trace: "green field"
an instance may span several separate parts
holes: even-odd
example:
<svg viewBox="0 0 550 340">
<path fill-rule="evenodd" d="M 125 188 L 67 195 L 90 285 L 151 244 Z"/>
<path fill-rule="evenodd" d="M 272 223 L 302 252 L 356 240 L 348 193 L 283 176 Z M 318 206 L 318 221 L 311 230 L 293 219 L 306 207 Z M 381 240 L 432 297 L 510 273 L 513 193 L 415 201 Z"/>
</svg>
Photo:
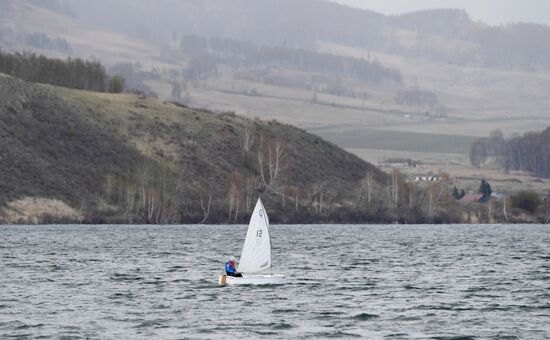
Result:
<svg viewBox="0 0 550 340">
<path fill-rule="evenodd" d="M 462 154 L 467 153 L 475 137 L 455 135 L 432 134 L 409 132 L 372 130 L 364 129 L 353 130 L 338 132 L 316 132 L 321 136 L 345 148 L 392 150 L 416 152 L 429 153 L 447 153 Z"/>
</svg>

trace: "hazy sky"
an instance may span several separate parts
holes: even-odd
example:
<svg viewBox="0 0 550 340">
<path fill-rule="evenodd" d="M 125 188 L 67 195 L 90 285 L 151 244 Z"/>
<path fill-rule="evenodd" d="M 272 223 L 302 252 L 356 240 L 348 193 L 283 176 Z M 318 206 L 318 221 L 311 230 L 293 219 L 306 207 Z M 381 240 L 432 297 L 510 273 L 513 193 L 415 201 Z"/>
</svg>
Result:
<svg viewBox="0 0 550 340">
<path fill-rule="evenodd" d="M 550 0 L 331 0 L 334 1 L 356 7 L 365 8 L 380 12 L 387 14 L 397 14 L 417 10 L 439 8 L 458 8 L 465 9 L 474 20 L 479 20 L 493 25 L 512 22 L 534 22 L 550 25 Z"/>
</svg>

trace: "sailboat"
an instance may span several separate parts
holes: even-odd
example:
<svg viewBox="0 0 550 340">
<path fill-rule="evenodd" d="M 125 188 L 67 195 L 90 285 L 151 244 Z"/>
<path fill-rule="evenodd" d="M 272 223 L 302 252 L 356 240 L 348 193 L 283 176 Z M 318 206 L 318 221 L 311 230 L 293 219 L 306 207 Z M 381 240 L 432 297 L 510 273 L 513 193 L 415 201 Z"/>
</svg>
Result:
<svg viewBox="0 0 550 340">
<path fill-rule="evenodd" d="M 244 284 L 249 285 L 278 284 L 283 284 L 284 280 L 282 275 L 273 275 L 272 268 L 271 240 L 269 230 L 269 219 L 265 209 L 260 199 L 258 199 L 253 213 L 250 220 L 249 225 L 237 270 L 244 276 L 240 277 L 236 277 L 225 275 L 220 276 L 219 281 L 221 285 L 240 285 Z"/>
</svg>

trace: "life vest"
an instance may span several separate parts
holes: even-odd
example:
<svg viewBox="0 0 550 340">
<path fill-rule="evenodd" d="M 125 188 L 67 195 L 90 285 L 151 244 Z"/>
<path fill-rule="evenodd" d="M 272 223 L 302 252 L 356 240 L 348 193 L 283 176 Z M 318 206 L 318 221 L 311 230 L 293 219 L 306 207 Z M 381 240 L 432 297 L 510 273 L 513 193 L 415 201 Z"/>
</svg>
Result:
<svg viewBox="0 0 550 340">
<path fill-rule="evenodd" d="M 227 261 L 225 265 L 225 269 L 227 274 L 234 274 L 236 271 L 235 266 L 234 268 L 232 264 L 231 266 L 231 262 Z"/>
</svg>

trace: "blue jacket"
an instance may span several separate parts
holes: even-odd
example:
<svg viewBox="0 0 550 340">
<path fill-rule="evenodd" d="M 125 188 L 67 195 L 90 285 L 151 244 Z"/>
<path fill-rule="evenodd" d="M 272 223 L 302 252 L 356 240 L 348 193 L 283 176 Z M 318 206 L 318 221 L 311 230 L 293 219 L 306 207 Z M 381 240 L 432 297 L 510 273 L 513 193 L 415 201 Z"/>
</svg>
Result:
<svg viewBox="0 0 550 340">
<path fill-rule="evenodd" d="M 225 269 L 227 274 L 235 274 L 236 272 L 235 266 L 234 268 L 228 260 L 225 265 Z"/>
</svg>

